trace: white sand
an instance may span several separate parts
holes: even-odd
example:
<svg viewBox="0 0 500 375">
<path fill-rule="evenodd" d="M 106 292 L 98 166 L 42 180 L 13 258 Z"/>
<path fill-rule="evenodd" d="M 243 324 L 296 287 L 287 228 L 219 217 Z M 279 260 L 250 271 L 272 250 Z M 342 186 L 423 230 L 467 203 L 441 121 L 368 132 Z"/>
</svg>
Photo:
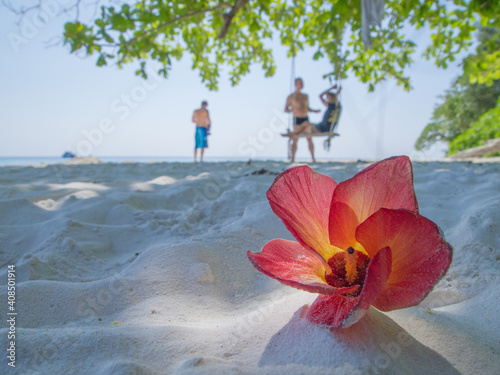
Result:
<svg viewBox="0 0 500 375">
<path fill-rule="evenodd" d="M 500 163 L 414 161 L 415 185 L 421 213 L 439 225 L 454 248 L 454 258 L 449 272 L 421 306 L 385 314 L 373 309 L 355 326 L 332 333 L 300 319 L 301 308 L 315 299 L 316 295 L 286 287 L 254 270 L 246 258 L 245 250 L 259 251 L 266 242 L 274 238 L 293 239 L 270 209 L 264 194 L 275 177 L 271 174 L 250 174 L 262 169 L 278 173 L 290 166 L 278 162 L 183 164 L 132 164 L 56 165 L 41 167 L 0 167 L 0 301 L 2 350 L 7 349 L 7 265 L 16 264 L 17 285 L 16 368 L 8 368 L 6 355 L 1 356 L 0 373 L 11 374 L 348 374 L 498 374 L 500 370 L 500 287 Z M 341 182 L 368 165 L 364 162 L 335 162 L 310 165 L 316 170 Z"/>
</svg>

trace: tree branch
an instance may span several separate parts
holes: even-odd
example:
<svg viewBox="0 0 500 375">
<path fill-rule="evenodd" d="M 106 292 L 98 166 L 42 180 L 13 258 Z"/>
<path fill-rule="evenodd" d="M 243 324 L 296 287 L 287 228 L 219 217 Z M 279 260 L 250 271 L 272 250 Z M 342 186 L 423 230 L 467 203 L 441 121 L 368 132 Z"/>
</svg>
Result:
<svg viewBox="0 0 500 375">
<path fill-rule="evenodd" d="M 176 18 L 161 25 L 155 29 L 151 30 L 144 31 L 144 32 L 131 39 L 129 43 L 133 43 L 139 39 L 151 33 L 156 34 L 162 30 L 184 19 L 192 17 L 200 14 L 212 12 L 225 8 L 226 9 L 231 9 L 231 6 L 225 3 L 222 3 L 218 5 L 211 8 L 209 8 L 198 10 L 176 17 Z"/>
<path fill-rule="evenodd" d="M 15 14 L 20 16 L 24 16 L 27 13 L 31 12 L 32 10 L 41 8 L 42 2 L 42 0 L 39 0 L 39 1 L 38 5 L 33 5 L 27 8 L 22 7 L 18 9 L 15 8 L 11 3 L 4 0 L 2 0 L 2 5 L 8 9 L 10 11 Z"/>
<path fill-rule="evenodd" d="M 218 36 L 219 39 L 224 39 L 226 36 L 231 24 L 234 17 L 241 8 L 246 5 L 249 1 L 250 0 L 236 0 L 234 5 L 231 9 L 229 13 L 225 13 L 223 16 L 224 22 L 224 24 Z"/>
<path fill-rule="evenodd" d="M 28 7 L 21 6 L 17 7 L 13 6 L 10 1 L 6 0 L 1 0 L 1 4 L 11 12 L 19 16 L 21 21 L 27 14 L 38 9 L 39 11 L 43 10 L 43 6 L 44 0 L 38 0 L 38 4 L 35 4 Z M 67 13 L 75 9 L 77 19 L 79 14 L 79 9 L 83 0 L 75 0 L 73 5 L 70 5 L 66 7 L 61 6 L 61 8 L 58 14 Z M 96 6 L 98 6 L 100 0 L 96 0 Z"/>
</svg>

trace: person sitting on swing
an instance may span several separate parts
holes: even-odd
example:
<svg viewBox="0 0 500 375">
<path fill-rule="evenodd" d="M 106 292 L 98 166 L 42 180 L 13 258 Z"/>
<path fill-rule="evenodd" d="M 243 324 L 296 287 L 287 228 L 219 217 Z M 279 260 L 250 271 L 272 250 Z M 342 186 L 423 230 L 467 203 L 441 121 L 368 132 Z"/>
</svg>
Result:
<svg viewBox="0 0 500 375">
<path fill-rule="evenodd" d="M 341 90 L 341 87 L 339 87 L 335 84 L 334 86 L 320 94 L 320 100 L 327 108 L 323 116 L 321 123 L 313 126 L 313 133 L 315 129 L 319 132 L 329 132 L 332 125 L 331 120 L 333 115 L 333 112 L 338 109 L 339 105 L 338 96 Z M 336 92 L 332 91 L 337 88 Z M 333 125 L 335 128 L 336 123 Z"/>
<path fill-rule="evenodd" d="M 321 93 L 319 97 L 321 101 L 327 108 L 323 116 L 322 121 L 318 124 L 311 124 L 311 133 L 316 133 L 329 132 L 331 127 L 331 120 L 333 112 L 338 108 L 339 104 L 338 100 L 338 96 L 341 90 L 341 87 L 338 87 L 335 83 L 335 85 Z M 295 127 L 293 131 L 283 135 L 290 136 L 305 132 L 307 132 L 309 124 L 299 125 Z M 332 91 L 337 88 L 336 92 Z"/>
</svg>

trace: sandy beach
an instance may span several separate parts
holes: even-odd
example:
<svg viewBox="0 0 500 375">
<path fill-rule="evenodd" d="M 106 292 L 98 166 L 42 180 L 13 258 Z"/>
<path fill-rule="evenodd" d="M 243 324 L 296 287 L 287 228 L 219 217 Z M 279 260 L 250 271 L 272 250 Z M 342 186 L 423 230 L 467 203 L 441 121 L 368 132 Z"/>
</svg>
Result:
<svg viewBox="0 0 500 375">
<path fill-rule="evenodd" d="M 256 253 L 272 238 L 294 239 L 270 208 L 265 194 L 277 174 L 293 165 L 281 162 L 223 163 L 106 163 L 0 167 L 0 296 L 2 359 L 1 374 L 390 374 L 499 374 L 500 365 L 500 236 L 500 161 L 463 161 L 437 160 L 413 161 L 415 187 L 421 214 L 438 224 L 454 249 L 453 261 L 447 274 L 419 306 L 385 313 L 372 309 L 354 326 L 333 332 L 301 319 L 301 308 L 315 300 L 317 295 L 289 288 L 257 272 L 245 256 L 246 249 Z M 310 167 L 340 183 L 371 164 L 366 160 L 311 163 Z M 15 323 L 10 324 L 8 284 L 9 266 L 15 266 Z M 15 368 L 8 365 L 9 333 L 15 332 Z"/>
</svg>

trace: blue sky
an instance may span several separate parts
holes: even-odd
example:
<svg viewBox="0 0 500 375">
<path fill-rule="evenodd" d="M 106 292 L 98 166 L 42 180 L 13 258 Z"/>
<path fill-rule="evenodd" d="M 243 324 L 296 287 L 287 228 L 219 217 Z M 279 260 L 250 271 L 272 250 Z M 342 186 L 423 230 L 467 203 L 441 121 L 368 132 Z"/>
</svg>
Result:
<svg viewBox="0 0 500 375">
<path fill-rule="evenodd" d="M 275 76 L 266 79 L 258 66 L 235 87 L 231 87 L 226 76 L 222 75 L 219 91 L 210 93 L 202 84 L 197 72 L 191 70 L 190 56 L 186 55 L 180 62 L 175 62 L 167 80 L 153 75 L 146 81 L 135 76 L 133 66 L 120 69 L 114 66 L 96 67 L 96 57 L 84 58 L 69 54 L 67 46 L 58 45 L 50 47 L 46 44 L 61 35 L 65 17 L 48 16 L 44 23 L 33 19 L 29 14 L 24 24 L 16 25 L 19 18 L 0 7 L 0 69 L 2 76 L 0 127 L 0 156 L 58 156 L 68 149 L 82 155 L 109 156 L 192 156 L 194 144 L 194 127 L 190 117 L 203 99 L 208 101 L 213 127 L 206 156 L 286 159 L 288 142 L 278 134 L 289 125 L 289 117 L 282 112 L 286 97 L 290 92 L 291 60 L 287 59 L 285 50 L 278 47 L 275 52 L 277 68 Z M 377 87 L 374 93 L 368 93 L 368 87 L 352 78 L 343 81 L 342 101 L 343 110 L 338 129 L 341 136 L 334 139 L 329 153 L 322 148 L 323 138 L 315 138 L 316 156 L 321 159 L 366 158 L 379 158 L 402 154 L 422 158 L 443 157 L 443 146 L 424 152 L 414 150 L 415 141 L 429 120 L 438 98 L 460 72 L 456 67 L 446 70 L 439 69 L 416 55 L 410 73 L 414 90 L 407 92 L 390 81 Z M 300 53 L 295 62 L 296 72 L 305 82 L 304 92 L 309 94 L 311 107 L 321 109 L 322 113 L 310 115 L 312 122 L 320 122 L 324 108 L 317 97 L 330 83 L 321 77 L 333 68 L 327 61 L 314 62 L 311 49 Z M 298 146 L 298 159 L 310 159 L 306 141 L 301 139 Z M 427 43 L 424 33 L 414 33 L 416 43 Z"/>
</svg>

